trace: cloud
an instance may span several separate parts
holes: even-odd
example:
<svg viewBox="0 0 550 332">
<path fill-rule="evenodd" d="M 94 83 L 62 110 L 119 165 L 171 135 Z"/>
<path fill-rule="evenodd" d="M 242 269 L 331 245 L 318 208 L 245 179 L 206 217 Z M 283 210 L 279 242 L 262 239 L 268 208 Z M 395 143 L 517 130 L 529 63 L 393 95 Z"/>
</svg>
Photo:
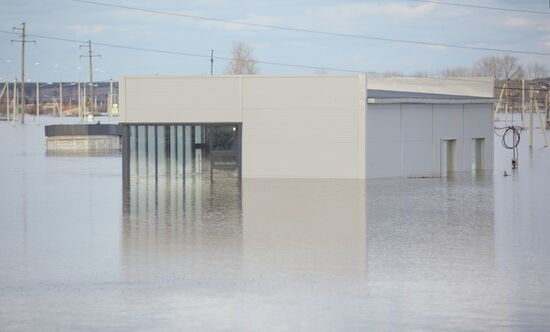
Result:
<svg viewBox="0 0 550 332">
<path fill-rule="evenodd" d="M 435 4 L 429 3 L 418 5 L 411 5 L 400 3 L 346 3 L 338 5 L 323 7 L 319 13 L 323 16 L 338 20 L 345 19 L 357 18 L 376 15 L 391 15 L 392 17 L 405 18 L 414 18 L 424 16 L 432 12 L 435 8 Z"/>
<path fill-rule="evenodd" d="M 79 37 L 91 36 L 98 35 L 106 31 L 109 28 L 105 25 L 70 25 L 66 27 Z"/>
<path fill-rule="evenodd" d="M 547 18 L 535 18 L 531 17 L 511 16 L 512 17 L 507 17 L 498 21 L 500 26 L 508 28 L 519 29 L 517 28 L 525 29 L 529 29 L 537 31 L 550 31 L 550 24 L 548 24 Z"/>
<path fill-rule="evenodd" d="M 446 46 L 434 45 L 428 45 L 427 48 L 432 50 L 439 51 L 446 51 L 448 48 Z"/>
<path fill-rule="evenodd" d="M 220 28 L 228 30 L 236 31 L 254 29 L 263 29 L 260 27 L 250 27 L 252 26 L 242 24 L 225 22 L 205 21 L 199 21 L 198 26 L 202 28 Z M 227 20 L 263 25 L 277 25 L 277 20 L 275 17 L 263 16 L 265 15 L 250 14 L 244 19 L 229 19 Z"/>
<path fill-rule="evenodd" d="M 533 21 L 528 19 L 524 17 L 511 17 L 509 18 L 504 20 L 503 24 L 508 27 L 517 28 L 521 28 L 530 27 Z"/>
</svg>

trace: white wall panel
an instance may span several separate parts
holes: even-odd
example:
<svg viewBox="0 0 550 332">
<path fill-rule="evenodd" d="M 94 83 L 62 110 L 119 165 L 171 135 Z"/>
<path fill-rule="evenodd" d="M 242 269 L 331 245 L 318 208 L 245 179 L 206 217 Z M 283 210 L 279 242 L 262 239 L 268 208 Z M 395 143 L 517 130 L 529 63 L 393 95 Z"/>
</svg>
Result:
<svg viewBox="0 0 550 332">
<path fill-rule="evenodd" d="M 133 77 L 123 78 L 121 96 L 124 96 L 124 102 L 121 106 L 124 111 L 124 122 L 145 122 L 149 123 L 168 122 L 241 122 L 241 99 L 239 77 L 233 76 L 210 77 L 206 76 L 192 76 L 188 77 Z"/>
<path fill-rule="evenodd" d="M 366 90 L 364 88 L 364 77 L 358 76 L 264 77 L 260 76 L 243 76 L 243 177 L 248 178 L 365 178 L 364 152 L 365 140 L 364 127 Z"/>
<path fill-rule="evenodd" d="M 245 94 L 243 101 L 243 108 L 248 109 L 313 109 L 318 110 L 339 108 L 356 109 L 363 96 L 366 91 L 360 91 L 358 76 L 338 76 L 323 75 L 319 76 L 298 76 L 294 77 L 290 76 L 247 76 L 243 77 L 243 90 Z"/>
</svg>

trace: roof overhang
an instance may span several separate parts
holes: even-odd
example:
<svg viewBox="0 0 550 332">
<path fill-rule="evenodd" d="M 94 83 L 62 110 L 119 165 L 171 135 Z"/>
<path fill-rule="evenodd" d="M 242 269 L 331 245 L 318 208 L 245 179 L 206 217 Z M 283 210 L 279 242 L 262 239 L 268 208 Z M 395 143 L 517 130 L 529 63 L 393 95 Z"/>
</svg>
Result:
<svg viewBox="0 0 550 332">
<path fill-rule="evenodd" d="M 447 99 L 419 98 L 367 98 L 367 103 L 370 104 L 493 104 L 493 98 L 475 98 L 453 99 Z"/>
</svg>

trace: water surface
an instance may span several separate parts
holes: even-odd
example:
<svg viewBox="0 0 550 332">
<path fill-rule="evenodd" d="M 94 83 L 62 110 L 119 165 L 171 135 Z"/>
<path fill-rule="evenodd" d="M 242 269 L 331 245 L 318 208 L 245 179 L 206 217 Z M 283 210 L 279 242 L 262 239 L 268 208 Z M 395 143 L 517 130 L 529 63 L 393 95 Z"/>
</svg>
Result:
<svg viewBox="0 0 550 332">
<path fill-rule="evenodd" d="M 539 147 L 529 152 L 524 138 L 520 152 L 520 169 L 509 177 L 501 176 L 509 166 L 511 153 L 495 143 L 495 172 L 477 175 L 461 174 L 446 179 L 386 179 L 363 181 L 309 180 L 246 180 L 240 185 L 232 179 L 159 182 L 133 181 L 130 191 L 122 191 L 120 156 L 46 155 L 43 127 L 29 122 L 23 127 L 0 122 L 0 331 L 33 330 L 52 331 L 82 329 L 113 330 L 368 330 L 550 330 L 550 226 L 548 210 L 550 179 L 550 152 Z M 43 118 L 46 123 L 58 120 Z"/>
</svg>

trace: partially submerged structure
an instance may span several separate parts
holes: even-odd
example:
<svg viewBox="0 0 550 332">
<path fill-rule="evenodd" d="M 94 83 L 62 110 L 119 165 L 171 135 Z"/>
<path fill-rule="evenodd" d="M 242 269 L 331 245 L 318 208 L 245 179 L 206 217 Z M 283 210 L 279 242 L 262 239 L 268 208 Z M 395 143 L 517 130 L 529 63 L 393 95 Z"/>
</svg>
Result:
<svg viewBox="0 0 550 332">
<path fill-rule="evenodd" d="M 114 151 L 120 151 L 121 145 L 121 128 L 115 124 L 81 124 L 59 125 L 51 125 L 45 126 L 46 144 L 46 151 L 51 154 L 62 153 L 110 153 Z"/>
<path fill-rule="evenodd" d="M 237 176 L 245 178 L 351 178 L 355 179 L 402 176 L 444 176 L 450 172 L 493 169 L 493 126 L 492 122 L 493 84 L 490 79 L 368 78 L 364 75 L 344 76 L 239 76 L 123 77 L 120 82 L 120 121 L 123 137 L 123 177 L 183 177 L 195 174 L 214 176 L 218 169 L 234 169 Z"/>
</svg>

